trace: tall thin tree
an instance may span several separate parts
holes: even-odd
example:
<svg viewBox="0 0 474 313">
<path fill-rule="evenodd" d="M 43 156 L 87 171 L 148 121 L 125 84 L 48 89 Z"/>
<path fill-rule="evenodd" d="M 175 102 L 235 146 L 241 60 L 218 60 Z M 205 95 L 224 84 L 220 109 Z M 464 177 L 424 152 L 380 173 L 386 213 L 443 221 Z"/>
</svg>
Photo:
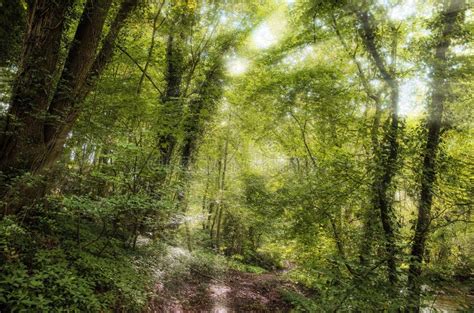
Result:
<svg viewBox="0 0 474 313">
<path fill-rule="evenodd" d="M 448 79 L 449 61 L 448 51 L 457 28 L 458 20 L 463 14 L 465 6 L 465 0 L 450 0 L 449 4 L 445 2 L 443 11 L 441 15 L 441 28 L 437 36 L 434 56 L 432 59 L 432 68 L 431 97 L 428 108 L 428 116 L 426 125 L 427 131 L 426 141 L 423 152 L 423 158 L 420 196 L 418 206 L 418 213 L 415 232 L 411 250 L 411 261 L 409 269 L 408 285 L 409 289 L 409 307 L 411 312 L 419 312 L 420 308 L 420 278 L 422 271 L 422 265 L 427 238 L 431 221 L 431 211 L 433 203 L 433 193 L 435 185 L 437 170 L 436 163 L 441 137 L 442 124 L 444 108 L 450 86 L 450 80 Z"/>
</svg>

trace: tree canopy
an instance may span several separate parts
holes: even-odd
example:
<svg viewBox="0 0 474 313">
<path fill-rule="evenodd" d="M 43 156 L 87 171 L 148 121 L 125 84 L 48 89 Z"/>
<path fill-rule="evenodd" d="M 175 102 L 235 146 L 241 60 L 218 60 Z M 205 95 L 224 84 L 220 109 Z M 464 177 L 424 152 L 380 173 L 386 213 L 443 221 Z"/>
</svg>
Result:
<svg viewBox="0 0 474 313">
<path fill-rule="evenodd" d="M 473 308 L 474 231 L 472 218 L 474 193 L 473 86 L 473 11 L 467 0 L 400 0 L 368 1 L 270 0 L 260 1 L 142 0 L 0 0 L 0 311 L 183 312 L 346 312 L 446 310 L 469 310 Z"/>
</svg>

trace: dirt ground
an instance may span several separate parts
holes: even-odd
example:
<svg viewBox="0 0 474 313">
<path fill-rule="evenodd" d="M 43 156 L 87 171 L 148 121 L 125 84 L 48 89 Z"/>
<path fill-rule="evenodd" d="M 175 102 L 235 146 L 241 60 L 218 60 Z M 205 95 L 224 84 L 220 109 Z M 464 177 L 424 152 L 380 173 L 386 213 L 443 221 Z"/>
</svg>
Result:
<svg viewBox="0 0 474 313">
<path fill-rule="evenodd" d="M 151 302 L 146 312 L 213 312 L 217 313 L 232 312 L 289 312 L 292 307 L 283 297 L 280 291 L 283 289 L 298 292 L 303 292 L 301 287 L 285 280 L 277 273 L 253 274 L 231 270 L 218 279 L 197 273 L 191 277 L 171 286 L 164 286 L 158 283 L 156 287 L 156 298 Z"/>
</svg>

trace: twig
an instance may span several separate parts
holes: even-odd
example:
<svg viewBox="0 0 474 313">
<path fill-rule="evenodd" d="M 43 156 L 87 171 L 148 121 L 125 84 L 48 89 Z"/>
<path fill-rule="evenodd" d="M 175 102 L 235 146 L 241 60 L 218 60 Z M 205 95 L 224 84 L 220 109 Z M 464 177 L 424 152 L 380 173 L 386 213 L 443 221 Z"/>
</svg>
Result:
<svg viewBox="0 0 474 313">
<path fill-rule="evenodd" d="M 125 49 L 119 45 L 117 45 L 117 48 L 131 60 L 140 70 L 151 83 L 156 90 L 157 90 L 161 97 L 162 95 L 163 97 L 163 93 L 156 84 L 150 76 L 146 72 L 141 66 Z"/>
</svg>

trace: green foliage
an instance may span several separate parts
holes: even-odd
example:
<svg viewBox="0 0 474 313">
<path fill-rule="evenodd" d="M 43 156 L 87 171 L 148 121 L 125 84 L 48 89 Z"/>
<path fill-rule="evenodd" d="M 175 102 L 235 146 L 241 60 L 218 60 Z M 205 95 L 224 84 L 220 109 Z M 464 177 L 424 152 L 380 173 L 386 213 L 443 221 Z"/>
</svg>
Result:
<svg viewBox="0 0 474 313">
<path fill-rule="evenodd" d="M 1 309 L 8 311 L 71 311 L 75 312 L 123 310 L 131 312 L 140 312 L 149 297 L 147 289 L 151 283 L 149 270 L 143 265 L 136 267 L 137 263 L 156 257 L 156 253 L 152 256 L 148 252 L 125 249 L 122 242 L 113 238 L 101 238 L 100 228 L 93 225 L 85 225 L 80 231 L 80 241 L 71 241 L 71 234 L 77 226 L 63 218 L 74 216 L 67 213 L 53 214 L 45 212 L 42 223 L 48 224 L 49 231 L 39 228 L 36 222 L 35 229 L 8 218 L 2 220 L 0 241 L 2 249 L 1 256 L 3 266 L 0 276 L 0 289 Z M 90 240 L 97 237 L 87 245 L 81 246 L 81 240 Z"/>
<path fill-rule="evenodd" d="M 429 286 L 422 298 L 435 297 L 437 290 L 449 293 L 458 284 L 472 285 L 474 263 L 472 222 L 473 132 L 472 77 L 472 8 L 460 14 L 447 56 L 445 96 L 440 145 L 433 168 L 436 172 L 423 262 L 417 263 L 410 256 L 418 216 L 426 143 L 431 111 L 422 109 L 431 102 L 435 48 L 447 17 L 441 14 L 442 4 L 435 1 L 299 1 L 145 1 L 120 34 L 119 48 L 87 100 L 73 107 L 81 111 L 67 138 L 61 160 L 40 174 L 27 172 L 12 179 L 0 173 L 1 209 L 21 202 L 30 195 L 24 189 L 47 193 L 32 205 L 0 218 L 0 311 L 140 312 L 147 306 L 155 282 L 174 292 L 194 280 L 203 282 L 224 277 L 228 270 L 260 274 L 284 269 L 285 276 L 318 294 L 311 298 L 290 290 L 282 290 L 285 299 L 301 312 L 351 311 L 362 312 L 402 310 L 406 304 L 410 264 L 422 264 L 423 274 L 416 283 Z M 0 129 L 7 129 L 7 102 L 18 67 L 27 8 L 25 1 L 0 0 Z M 394 227 L 396 282 L 391 284 L 387 276 L 387 236 L 381 221 L 379 191 L 392 212 L 388 219 Z M 393 83 L 399 86 L 397 144 L 398 160 L 391 165 L 388 152 L 392 146 L 390 92 Z M 85 1 L 74 1 L 58 58 L 62 61 Z M 378 64 L 368 49 L 357 13 L 367 10 L 375 47 L 381 60 Z M 254 47 L 265 42 L 272 19 L 287 27 L 281 34 L 270 28 L 279 42 L 265 47 Z M 232 74 L 232 59 L 245 60 L 246 73 Z M 384 168 L 395 170 L 388 178 L 389 186 L 381 185 Z M 387 67 L 394 80 L 384 81 L 379 64 Z M 415 12 L 402 19 L 397 16 L 406 4 Z M 35 104 L 25 103 L 23 115 L 29 117 Z M 11 141 L 1 133 L 0 149 Z M 206 293 L 206 286 L 201 283 L 199 292 Z"/>
<path fill-rule="evenodd" d="M 299 293 L 282 289 L 284 290 L 280 290 L 280 292 L 283 296 L 284 299 L 292 304 L 293 306 L 292 312 L 316 312 L 320 311 L 320 309 L 313 300 L 304 296 Z"/>
<path fill-rule="evenodd" d="M 28 270 L 25 265 L 19 262 L 7 263 L 3 269 L 0 281 L 0 292 L 4 309 L 10 311 L 60 311 L 65 310 L 76 311 L 94 311 L 101 310 L 106 308 L 107 302 L 101 302 L 101 299 L 94 294 L 94 286 L 91 281 L 79 275 L 76 269 L 70 268 L 63 251 L 58 249 L 52 250 L 39 250 L 36 254 L 32 266 L 33 269 Z"/>
<path fill-rule="evenodd" d="M 232 269 L 242 272 L 247 272 L 249 273 L 262 274 L 268 271 L 267 270 L 266 268 L 254 265 L 251 263 L 256 264 L 250 260 L 246 260 L 243 256 L 237 255 L 233 255 L 232 257 L 227 260 L 227 266 Z"/>
</svg>

